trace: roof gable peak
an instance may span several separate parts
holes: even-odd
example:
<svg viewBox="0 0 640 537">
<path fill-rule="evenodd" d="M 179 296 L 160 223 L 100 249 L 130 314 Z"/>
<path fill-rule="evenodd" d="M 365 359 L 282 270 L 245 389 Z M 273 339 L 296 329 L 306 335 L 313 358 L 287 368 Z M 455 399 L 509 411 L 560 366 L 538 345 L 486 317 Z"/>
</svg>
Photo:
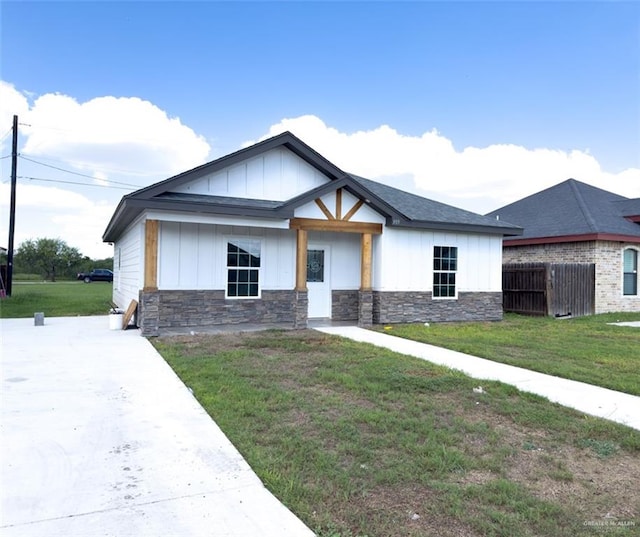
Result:
<svg viewBox="0 0 640 537">
<path fill-rule="evenodd" d="M 260 155 L 278 147 L 284 147 L 333 180 L 347 175 L 343 171 L 325 158 L 289 131 L 286 131 L 275 136 L 271 137 L 199 166 L 129 194 L 124 198 L 145 199 L 150 199 L 156 196 L 164 194 L 189 182 L 219 170 Z"/>
</svg>

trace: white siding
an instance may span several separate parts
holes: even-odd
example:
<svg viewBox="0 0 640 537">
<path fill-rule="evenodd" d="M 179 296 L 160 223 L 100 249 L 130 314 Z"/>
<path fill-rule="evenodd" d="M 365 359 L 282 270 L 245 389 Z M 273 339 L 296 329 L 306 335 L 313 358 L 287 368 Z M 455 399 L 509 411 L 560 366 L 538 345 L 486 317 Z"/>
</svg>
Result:
<svg viewBox="0 0 640 537">
<path fill-rule="evenodd" d="M 132 299 L 138 300 L 138 292 L 142 287 L 143 280 L 144 223 L 141 217 L 128 228 L 114 245 L 114 269 L 113 302 L 121 308 L 126 308 Z"/>
<path fill-rule="evenodd" d="M 433 279 L 433 246 L 454 246 L 458 248 L 457 292 L 501 292 L 502 237 L 485 235 L 448 232 L 409 230 L 386 228 L 383 234 L 374 240 L 374 265 L 373 284 L 375 290 L 394 291 L 431 290 Z"/>
<path fill-rule="evenodd" d="M 262 239 L 260 280 L 262 289 L 293 289 L 295 279 L 295 234 L 289 230 L 263 229 L 251 227 L 168 222 L 160 222 L 159 241 L 159 264 L 158 285 L 160 289 L 224 289 L 226 285 L 226 242 L 228 238 L 249 237 Z"/>
<path fill-rule="evenodd" d="M 227 168 L 182 186 L 175 191 L 186 193 L 284 201 L 325 183 L 330 179 L 286 148 L 277 148 L 256 157 Z"/>
</svg>

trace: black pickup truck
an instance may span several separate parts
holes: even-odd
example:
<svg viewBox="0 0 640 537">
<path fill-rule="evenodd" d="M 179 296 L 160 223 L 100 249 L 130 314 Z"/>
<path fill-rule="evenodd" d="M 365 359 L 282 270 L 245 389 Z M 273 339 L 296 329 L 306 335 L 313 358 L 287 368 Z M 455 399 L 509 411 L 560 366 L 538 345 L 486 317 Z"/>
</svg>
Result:
<svg viewBox="0 0 640 537">
<path fill-rule="evenodd" d="M 94 281 L 100 281 L 113 282 L 113 272 L 108 269 L 93 269 L 91 272 L 87 273 L 82 272 L 77 274 L 77 279 L 82 280 L 86 283 L 90 283 Z"/>
</svg>

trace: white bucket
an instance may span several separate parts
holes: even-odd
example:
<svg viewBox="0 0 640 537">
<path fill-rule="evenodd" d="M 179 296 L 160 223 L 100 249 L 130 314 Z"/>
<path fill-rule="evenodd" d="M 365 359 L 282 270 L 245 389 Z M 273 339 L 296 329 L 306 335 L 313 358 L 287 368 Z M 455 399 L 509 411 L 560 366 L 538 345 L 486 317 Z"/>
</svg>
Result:
<svg viewBox="0 0 640 537">
<path fill-rule="evenodd" d="M 124 313 L 109 313 L 109 330 L 122 330 L 123 319 Z"/>
</svg>

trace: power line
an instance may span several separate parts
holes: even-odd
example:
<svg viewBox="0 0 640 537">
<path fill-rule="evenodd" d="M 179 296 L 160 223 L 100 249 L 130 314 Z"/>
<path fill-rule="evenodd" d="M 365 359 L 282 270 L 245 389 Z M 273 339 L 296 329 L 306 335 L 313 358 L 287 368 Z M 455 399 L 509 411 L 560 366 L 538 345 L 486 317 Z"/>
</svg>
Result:
<svg viewBox="0 0 640 537">
<path fill-rule="evenodd" d="M 139 177 L 149 177 L 166 176 L 171 175 L 164 171 L 156 173 L 145 173 L 137 171 L 125 170 L 115 168 L 95 166 L 90 166 L 96 171 L 112 173 L 124 174 Z M 40 159 L 49 161 L 65 163 L 68 161 L 48 156 L 41 156 Z M 18 155 L 22 158 L 27 158 L 22 155 Z M 45 166 L 47 164 L 41 163 Z"/>
<path fill-rule="evenodd" d="M 63 168 L 40 162 L 30 158 L 19 155 L 21 159 L 40 165 L 60 171 L 74 175 L 87 178 L 94 180 L 101 180 L 108 183 L 117 184 L 133 188 L 141 188 L 137 185 L 134 185 L 127 183 L 97 178 L 97 177 L 69 170 Z M 80 182 L 75 184 L 81 184 Z"/>
<path fill-rule="evenodd" d="M 26 176 L 19 176 L 18 179 L 24 179 L 36 181 L 49 182 L 55 183 L 70 184 L 79 186 L 108 188 L 126 190 L 131 190 L 131 188 L 127 187 L 96 184 L 88 184 L 70 181 L 42 178 Z"/>
</svg>

